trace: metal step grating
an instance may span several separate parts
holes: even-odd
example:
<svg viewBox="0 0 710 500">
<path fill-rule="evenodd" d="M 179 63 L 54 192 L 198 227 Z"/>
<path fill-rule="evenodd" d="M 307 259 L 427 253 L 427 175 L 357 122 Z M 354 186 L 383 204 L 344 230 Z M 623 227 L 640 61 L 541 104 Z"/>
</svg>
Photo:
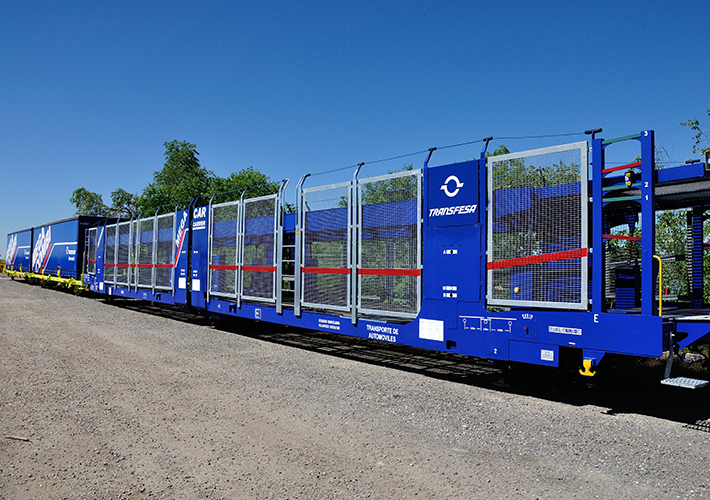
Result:
<svg viewBox="0 0 710 500">
<path fill-rule="evenodd" d="M 708 385 L 708 381 L 683 377 L 676 377 L 674 378 L 669 378 L 661 380 L 662 384 L 666 385 L 679 387 L 693 389 L 701 388 Z"/>
<path fill-rule="evenodd" d="M 705 432 L 710 432 L 710 421 L 704 421 L 700 420 L 693 424 L 687 424 L 684 426 L 685 428 L 697 430 Z"/>
</svg>

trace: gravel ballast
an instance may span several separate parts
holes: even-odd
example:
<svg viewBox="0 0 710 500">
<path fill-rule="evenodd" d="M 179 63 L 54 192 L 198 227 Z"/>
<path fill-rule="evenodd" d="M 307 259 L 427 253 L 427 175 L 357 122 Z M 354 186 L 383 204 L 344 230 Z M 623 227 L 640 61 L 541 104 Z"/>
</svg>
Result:
<svg viewBox="0 0 710 500">
<path fill-rule="evenodd" d="M 579 381 L 538 393 L 496 386 L 502 376 L 488 363 L 450 355 L 399 349 L 384 344 L 239 320 L 215 327 L 198 316 L 134 301 L 106 301 L 25 284 L 0 275 L 0 426 L 0 499 L 166 498 L 389 499 L 434 498 L 710 498 L 710 433 L 687 425 L 710 417 L 707 390 L 690 391 L 623 379 L 606 386 L 590 387 Z"/>
</svg>

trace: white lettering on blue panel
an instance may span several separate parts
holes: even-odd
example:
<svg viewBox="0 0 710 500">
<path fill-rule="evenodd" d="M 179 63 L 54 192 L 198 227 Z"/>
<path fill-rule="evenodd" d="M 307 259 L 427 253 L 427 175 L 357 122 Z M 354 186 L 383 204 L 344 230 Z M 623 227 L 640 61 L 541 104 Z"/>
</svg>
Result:
<svg viewBox="0 0 710 500">
<path fill-rule="evenodd" d="M 553 326 L 549 326 L 548 330 L 550 333 L 554 333 L 572 335 L 582 335 L 582 329 L 566 327 Z"/>
<path fill-rule="evenodd" d="M 474 214 L 477 208 L 476 204 L 471 205 L 466 205 L 454 206 L 438 208 L 433 208 L 429 210 L 429 217 L 450 216 L 460 214 L 458 215 Z"/>
<path fill-rule="evenodd" d="M 318 323 L 319 328 L 338 331 L 340 330 L 340 320 L 319 318 Z"/>
</svg>

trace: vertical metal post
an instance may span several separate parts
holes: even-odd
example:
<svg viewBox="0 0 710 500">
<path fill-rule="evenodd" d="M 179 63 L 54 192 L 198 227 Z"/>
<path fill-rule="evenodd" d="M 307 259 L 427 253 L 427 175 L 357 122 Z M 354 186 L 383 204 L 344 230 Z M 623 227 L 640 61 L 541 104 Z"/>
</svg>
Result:
<svg viewBox="0 0 710 500">
<path fill-rule="evenodd" d="M 488 161 L 486 158 L 486 149 L 488 149 L 488 141 L 486 141 L 486 146 L 481 152 L 481 156 L 478 160 L 478 219 L 481 226 L 479 241 L 480 258 L 479 259 L 480 279 L 478 285 L 478 295 L 481 299 L 484 309 L 486 305 L 486 296 L 488 273 L 487 265 L 488 259 L 486 254 L 488 245 Z"/>
<path fill-rule="evenodd" d="M 134 216 L 132 216 L 128 224 L 127 258 L 126 279 L 126 287 L 130 289 L 131 287 L 131 276 L 132 278 L 131 269 L 131 256 L 132 252 L 133 232 L 133 226 Z"/>
<path fill-rule="evenodd" d="M 131 252 L 129 252 L 129 268 L 133 271 L 129 277 L 133 282 L 134 291 L 138 291 L 138 267 L 139 255 L 138 248 L 140 237 L 140 224 L 141 218 L 135 221 L 135 226 L 131 223 L 131 233 L 130 246 Z M 131 263 L 132 259 L 134 263 Z"/>
<path fill-rule="evenodd" d="M 289 182 L 288 178 L 284 179 L 278 192 L 276 200 L 275 215 L 276 232 L 275 251 L 276 268 L 275 273 L 275 288 L 276 310 L 277 314 L 282 314 L 282 304 L 283 284 L 282 280 L 283 272 L 283 214 L 282 199 L 284 191 Z"/>
<path fill-rule="evenodd" d="M 642 315 L 654 315 L 654 294 L 655 282 L 653 270 L 655 247 L 654 174 L 655 160 L 654 133 L 651 129 L 642 132 L 639 139 L 641 143 L 641 193 L 642 197 L 641 201 L 642 253 L 642 281 L 641 296 Z"/>
<path fill-rule="evenodd" d="M 297 209 L 295 227 L 294 286 L 294 313 L 296 317 L 300 317 L 301 313 L 302 285 L 302 272 L 301 272 L 303 256 L 303 234 L 305 216 L 303 202 L 303 193 L 302 188 L 306 178 L 311 174 L 304 174 L 299 180 L 296 187 L 296 201 Z"/>
<path fill-rule="evenodd" d="M 358 285 L 358 270 L 360 266 L 360 261 L 358 253 L 359 224 L 361 207 L 358 192 L 357 176 L 364 162 L 360 162 L 357 167 L 354 173 L 350 191 L 349 216 L 349 229 L 351 241 L 350 256 L 350 268 L 351 272 L 350 293 L 351 321 L 353 325 L 357 325 L 357 313 L 359 296 Z"/>
<path fill-rule="evenodd" d="M 187 225 L 188 229 L 187 254 L 188 259 L 186 273 L 186 305 L 191 308 L 192 304 L 192 282 L 193 268 L 200 265 L 199 259 L 195 263 L 193 252 L 193 229 L 192 231 L 194 213 L 193 208 L 197 201 L 197 198 L 193 198 L 188 205 L 188 218 Z"/>
<path fill-rule="evenodd" d="M 488 167 L 486 155 L 489 144 L 493 137 L 492 135 L 483 139 L 484 145 L 478 161 L 479 209 L 479 221 L 481 229 L 480 234 L 480 256 L 479 263 L 480 275 L 478 296 L 483 298 L 482 299 L 485 306 L 486 300 L 487 258 L 487 221 L 488 199 L 487 182 L 488 176 L 487 167 Z"/>
<path fill-rule="evenodd" d="M 213 285 L 213 273 L 212 269 L 213 261 L 213 237 L 214 233 L 213 222 L 213 201 L 216 195 L 217 194 L 213 194 L 208 204 L 208 225 L 207 229 L 208 233 L 208 253 L 207 276 L 205 281 L 206 287 L 205 294 L 206 292 L 206 303 L 209 304 L 210 300 L 210 295 Z"/>
<path fill-rule="evenodd" d="M 153 227 L 153 232 L 151 258 L 151 283 L 152 293 L 155 294 L 156 278 L 157 278 L 156 273 L 157 248 L 158 230 L 158 213 L 160 209 L 159 207 L 154 214 Z"/>
<path fill-rule="evenodd" d="M 420 211 L 418 214 L 418 240 L 419 248 L 417 249 L 419 254 L 417 263 L 417 267 L 422 270 L 419 277 L 419 286 L 417 291 L 419 308 L 421 307 L 423 296 L 423 288 L 424 274 L 423 267 L 424 231 L 422 230 L 424 222 L 424 218 L 428 212 L 428 194 L 424 191 L 428 189 L 428 164 L 436 147 L 430 147 L 428 155 L 423 165 L 422 171 L 418 181 L 419 196 L 421 197 L 421 202 L 417 204 Z"/>
<path fill-rule="evenodd" d="M 488 218 L 487 214 L 488 208 L 488 166 L 486 154 L 490 142 L 494 136 L 490 136 L 483 139 L 484 145 L 480 155 L 478 167 L 479 198 L 479 223 L 481 228 L 480 235 L 480 266 L 479 295 L 485 307 L 486 302 L 487 278 L 488 276 L 487 269 L 488 223 Z"/>
<path fill-rule="evenodd" d="M 423 191 L 422 178 L 422 174 L 418 173 L 416 176 L 417 190 L 417 255 L 416 267 L 421 272 L 417 278 L 418 283 L 417 290 L 417 314 L 421 308 L 423 297 L 423 243 L 422 239 L 423 235 L 423 215 L 422 204 L 425 197 Z"/>
<path fill-rule="evenodd" d="M 171 294 L 174 298 L 176 289 L 175 280 L 175 276 L 177 267 L 176 263 L 179 258 L 177 253 L 179 250 L 176 245 L 175 242 L 178 235 L 176 234 L 177 228 L 178 211 L 179 207 L 179 203 L 177 203 L 175 209 L 173 216 L 173 229 L 172 233 L 173 237 L 171 244 L 172 248 L 171 269 L 171 276 L 170 280 Z"/>
<path fill-rule="evenodd" d="M 241 308 L 242 284 L 244 245 L 245 215 L 245 204 L 244 199 L 247 190 L 245 188 L 241 195 L 237 213 L 236 236 L 235 253 L 236 251 L 235 260 L 236 267 L 235 278 L 235 291 L 237 302 L 237 308 Z"/>
<path fill-rule="evenodd" d="M 604 151 L 603 140 L 595 138 L 592 141 L 592 242 L 591 250 L 592 262 L 592 312 L 599 313 L 606 311 L 604 294 L 605 286 L 605 261 L 603 237 L 603 189 Z"/>
</svg>

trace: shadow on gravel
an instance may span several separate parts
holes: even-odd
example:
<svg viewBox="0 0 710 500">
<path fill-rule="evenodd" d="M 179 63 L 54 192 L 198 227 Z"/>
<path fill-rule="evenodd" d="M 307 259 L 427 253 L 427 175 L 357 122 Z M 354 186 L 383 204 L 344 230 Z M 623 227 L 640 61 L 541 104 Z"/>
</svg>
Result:
<svg viewBox="0 0 710 500">
<path fill-rule="evenodd" d="M 574 373 L 559 374 L 546 389 L 538 391 L 523 390 L 507 385 L 503 370 L 494 361 L 469 357 L 452 353 L 431 351 L 370 340 L 237 318 L 218 321 L 172 307 L 122 299 L 112 302 L 115 306 L 218 329 L 240 335 L 356 361 L 419 374 L 429 377 L 502 392 L 549 400 L 571 405 L 600 407 L 605 415 L 626 414 L 640 414 L 680 423 L 696 431 L 710 432 L 710 401 L 708 388 L 694 390 L 670 387 L 660 384 L 666 366 L 662 361 L 608 356 L 594 378 L 583 377 Z M 706 368 L 696 368 L 682 362 L 674 364 L 673 375 L 710 380 L 710 371 Z M 590 411 L 601 411 L 595 408 Z"/>
</svg>

